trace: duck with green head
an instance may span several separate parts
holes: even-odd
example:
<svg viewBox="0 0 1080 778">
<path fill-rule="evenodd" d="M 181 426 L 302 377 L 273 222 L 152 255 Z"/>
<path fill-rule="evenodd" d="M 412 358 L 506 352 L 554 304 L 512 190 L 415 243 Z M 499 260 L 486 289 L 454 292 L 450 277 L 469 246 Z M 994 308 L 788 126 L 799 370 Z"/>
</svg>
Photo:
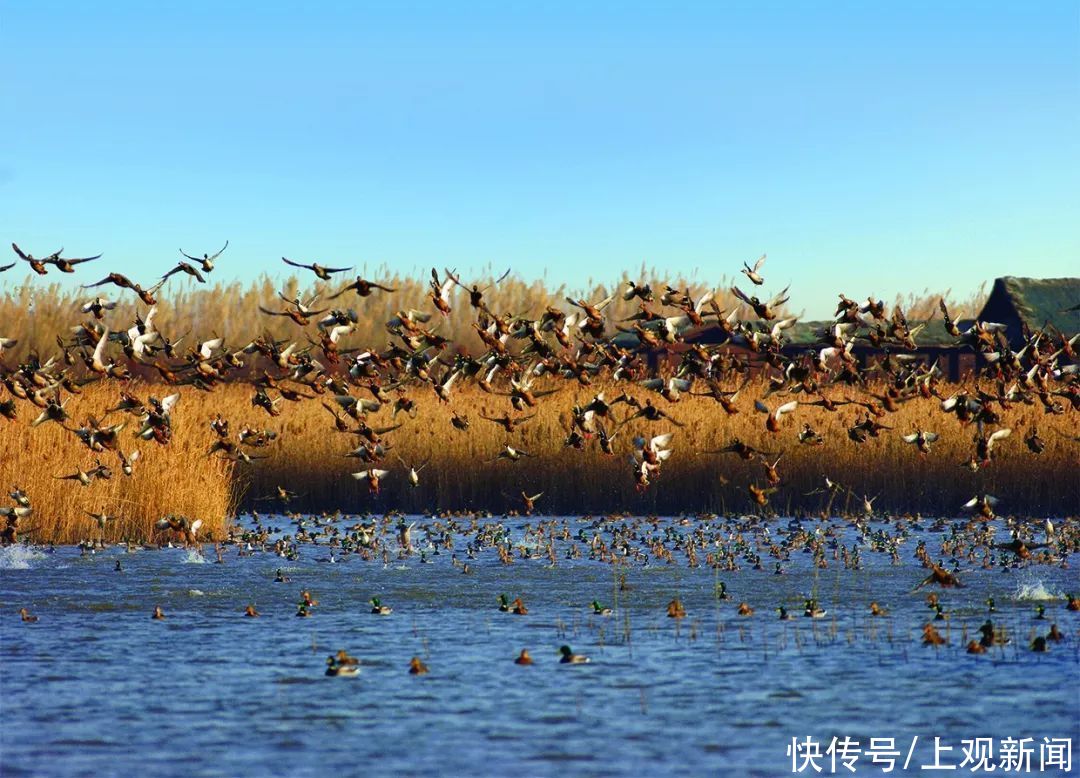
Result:
<svg viewBox="0 0 1080 778">
<path fill-rule="evenodd" d="M 339 662 L 335 656 L 331 655 L 326 659 L 327 668 L 325 672 L 325 676 L 338 677 L 351 677 L 359 674 L 359 669 L 358 665 Z"/>
<path fill-rule="evenodd" d="M 510 601 L 507 594 L 503 593 L 498 596 L 498 603 L 499 601 L 498 610 L 501 612 L 511 612 L 511 606 Z"/>
<path fill-rule="evenodd" d="M 582 664 L 587 663 L 590 661 L 588 657 L 580 654 L 575 654 L 567 644 L 560 647 L 559 651 L 561 655 L 560 663 L 565 664 Z"/>
<path fill-rule="evenodd" d="M 394 610 L 389 606 L 382 605 L 380 599 L 376 597 L 374 597 L 369 601 L 372 607 L 370 613 L 377 615 L 390 615 Z"/>
<path fill-rule="evenodd" d="M 611 608 L 603 606 L 595 599 L 591 604 L 592 611 L 594 615 L 605 616 L 610 616 L 613 612 Z"/>
</svg>

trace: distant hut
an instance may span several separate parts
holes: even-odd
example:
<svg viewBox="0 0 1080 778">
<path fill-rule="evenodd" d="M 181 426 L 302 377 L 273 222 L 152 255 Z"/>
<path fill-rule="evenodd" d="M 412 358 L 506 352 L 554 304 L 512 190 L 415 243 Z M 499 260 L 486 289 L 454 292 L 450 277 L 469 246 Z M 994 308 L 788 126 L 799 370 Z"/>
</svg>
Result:
<svg viewBox="0 0 1080 778">
<path fill-rule="evenodd" d="M 1007 337 L 1013 349 L 1022 346 L 1024 328 L 1033 331 L 1050 325 L 1069 338 L 1080 330 L 1080 278 L 1037 279 L 1008 276 L 995 280 L 992 290 L 978 317 L 981 321 L 1001 323 L 1007 326 Z"/>
</svg>

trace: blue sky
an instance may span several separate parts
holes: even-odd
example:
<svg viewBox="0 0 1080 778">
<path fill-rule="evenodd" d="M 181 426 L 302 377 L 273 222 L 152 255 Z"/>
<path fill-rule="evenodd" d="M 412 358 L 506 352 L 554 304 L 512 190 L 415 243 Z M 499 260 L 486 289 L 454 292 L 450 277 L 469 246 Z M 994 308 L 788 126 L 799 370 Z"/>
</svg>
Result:
<svg viewBox="0 0 1080 778">
<path fill-rule="evenodd" d="M 519 275 L 579 285 L 646 264 L 712 282 L 766 251 L 769 285 L 792 283 L 796 308 L 824 315 L 841 289 L 851 296 L 951 288 L 961 296 L 996 275 L 1076 276 L 1080 262 L 1080 4 L 1073 2 L 952 2 L 504 3 L 26 2 L 0 5 L 0 237 L 42 254 L 64 245 L 74 254 L 106 252 L 101 264 L 147 282 L 177 259 L 177 246 L 199 253 L 232 241 L 219 270 L 223 277 L 285 271 L 278 257 L 424 273 L 432 264 L 466 270 L 511 265 Z"/>
</svg>

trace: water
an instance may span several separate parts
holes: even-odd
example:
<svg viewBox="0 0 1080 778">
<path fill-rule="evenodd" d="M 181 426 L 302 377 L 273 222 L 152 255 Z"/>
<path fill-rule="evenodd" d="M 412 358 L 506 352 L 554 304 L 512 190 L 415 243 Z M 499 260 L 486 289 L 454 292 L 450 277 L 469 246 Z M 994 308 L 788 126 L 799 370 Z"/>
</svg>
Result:
<svg viewBox="0 0 1080 778">
<path fill-rule="evenodd" d="M 773 558 L 763 557 L 764 571 L 723 572 L 664 563 L 630 566 L 621 592 L 612 566 L 585 558 L 560 560 L 520 559 L 505 567 L 490 548 L 471 559 L 469 576 L 451 563 L 450 553 L 366 563 L 353 554 L 328 565 L 327 547 L 306 545 L 293 563 L 266 552 L 242 558 L 229 546 L 224 564 L 215 564 L 213 551 L 108 549 L 82 558 L 77 549 L 0 549 L 0 774 L 218 776 L 255 775 L 790 775 L 790 739 L 852 737 L 866 747 L 870 737 L 895 737 L 902 761 L 913 736 L 919 736 L 909 772 L 932 761 L 934 735 L 956 748 L 943 761 L 959 764 L 965 737 L 1035 737 L 1034 768 L 1043 736 L 1080 738 L 1079 613 L 1067 612 L 1060 593 L 1080 588 L 1074 571 L 1044 564 L 1007 571 L 963 567 L 964 589 L 939 591 L 951 619 L 938 625 L 951 644 L 939 650 L 920 645 L 919 632 L 931 613 L 914 585 L 926 572 L 910 560 L 919 536 L 936 549 L 940 534 L 915 531 L 901 547 L 902 566 L 862 546 L 863 570 L 846 570 L 829 555 L 829 569 L 814 570 L 809 553 L 793 552 L 783 575 L 773 575 Z M 960 638 L 977 637 L 989 594 L 996 598 L 995 624 L 1006 628 L 1014 642 L 985 656 L 965 655 Z M 363 661 L 357 678 L 325 678 L 325 656 L 343 648 Z M 774 609 L 782 602 L 799 615 L 803 597 L 814 591 L 828 617 L 780 622 Z M 1044 633 L 1053 621 L 1067 634 L 1044 655 L 1026 650 L 1034 630 Z M 497 611 L 496 596 L 522 596 L 531 612 L 519 617 Z M 593 659 L 589 665 L 559 665 L 557 650 L 563 642 Z M 302 588 L 320 600 L 308 620 L 294 617 Z M 683 621 L 666 618 L 664 606 L 677 593 L 689 613 Z M 395 609 L 390 617 L 371 616 L 367 602 L 374 595 Z M 414 654 L 427 661 L 432 673 L 419 677 L 406 673 Z M 588 613 L 594 598 L 616 610 L 609 618 Z M 537 664 L 519 668 L 511 660 L 526 646 Z M 888 617 L 869 618 L 871 599 L 891 609 Z M 735 615 L 741 599 L 757 608 L 752 618 Z M 733 600 L 715 599 L 716 582 L 725 581 Z M 20 606 L 41 617 L 34 625 L 19 621 Z M 250 602 L 263 614 L 258 620 L 242 616 Z M 878 769 L 860 760 L 856 774 L 876 774 Z M 848 528 L 839 539 L 850 548 L 858 537 Z M 1037 603 L 1045 605 L 1048 621 L 1033 620 Z M 164 622 L 150 619 L 155 604 L 167 613 Z M 520 541 L 523 521 L 506 521 Z M 272 582 L 280 567 L 292 582 Z M 573 533 L 589 524 L 567 520 Z M 465 561 L 463 537 L 455 553 Z"/>
</svg>

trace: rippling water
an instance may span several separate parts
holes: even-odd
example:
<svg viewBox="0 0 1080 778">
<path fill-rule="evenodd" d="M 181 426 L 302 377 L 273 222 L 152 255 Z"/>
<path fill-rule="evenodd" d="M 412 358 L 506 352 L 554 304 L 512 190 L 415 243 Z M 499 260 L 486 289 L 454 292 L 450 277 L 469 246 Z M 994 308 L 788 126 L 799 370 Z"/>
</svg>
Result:
<svg viewBox="0 0 1080 778">
<path fill-rule="evenodd" d="M 382 563 L 352 558 L 328 565 L 326 548 L 306 545 L 295 563 L 264 553 L 241 558 L 230 548 L 222 565 L 182 549 L 128 553 L 119 547 L 80 557 L 78 550 L 0 549 L 0 775 L 169 775 L 184 776 L 390 774 L 487 775 L 790 775 L 790 738 L 850 738 L 895 737 L 902 759 L 914 735 L 920 737 L 909 770 L 932 761 L 934 735 L 953 747 L 951 763 L 959 763 L 962 738 L 1034 737 L 1057 737 L 1080 739 L 1080 614 L 1066 611 L 1060 593 L 1080 586 L 1073 570 L 1043 566 L 1012 570 L 964 570 L 966 588 L 941 594 L 952 618 L 942 626 L 951 644 L 941 650 L 920 646 L 917 636 L 928 615 L 923 592 L 910 592 L 925 572 L 910 561 L 914 537 L 902 548 L 903 566 L 863 549 L 864 570 L 812 569 L 809 554 L 794 553 L 784 575 L 746 569 L 731 574 L 673 564 L 630 568 L 622 592 L 609 565 L 587 560 L 523 560 L 504 567 L 490 550 L 471 561 L 470 576 L 451 564 L 449 554 Z M 961 646 L 986 618 L 986 596 L 996 598 L 995 622 L 1015 638 L 985 656 L 967 656 Z M 358 678 L 325 678 L 325 657 L 343 648 L 363 661 Z M 798 614 L 803 597 L 814 590 L 828 617 L 779 622 L 775 609 L 782 602 Z M 1053 620 L 1067 635 L 1045 655 L 1026 650 L 1034 629 L 1044 633 Z M 496 595 L 522 596 L 531 612 L 515 617 L 496 610 Z M 589 665 L 559 665 L 556 649 L 564 642 L 593 659 Z M 308 620 L 294 617 L 300 590 L 307 588 L 321 602 Z M 666 618 L 664 606 L 677 593 L 689 613 L 681 622 Z M 389 618 L 370 615 L 367 600 L 376 595 L 395 609 Z M 429 676 L 411 677 L 406 669 L 413 654 L 430 664 Z M 616 609 L 610 618 L 591 615 L 587 607 L 594 598 Z M 526 646 L 537 664 L 520 668 L 511 661 Z M 888 618 L 869 618 L 871 599 L 890 607 Z M 21 622 L 16 610 L 25 606 L 41 618 L 35 625 Z M 740 599 L 758 609 L 750 619 L 735 615 Z M 733 600 L 715 599 L 716 582 L 725 581 Z M 1048 621 L 1033 620 L 1036 601 L 1046 604 Z M 263 617 L 244 618 L 246 604 L 254 603 Z M 272 583 L 278 567 L 292 578 L 290 583 Z M 168 615 L 164 622 L 149 619 L 156 604 Z M 875 774 L 878 769 L 860 761 L 857 774 Z"/>
</svg>

